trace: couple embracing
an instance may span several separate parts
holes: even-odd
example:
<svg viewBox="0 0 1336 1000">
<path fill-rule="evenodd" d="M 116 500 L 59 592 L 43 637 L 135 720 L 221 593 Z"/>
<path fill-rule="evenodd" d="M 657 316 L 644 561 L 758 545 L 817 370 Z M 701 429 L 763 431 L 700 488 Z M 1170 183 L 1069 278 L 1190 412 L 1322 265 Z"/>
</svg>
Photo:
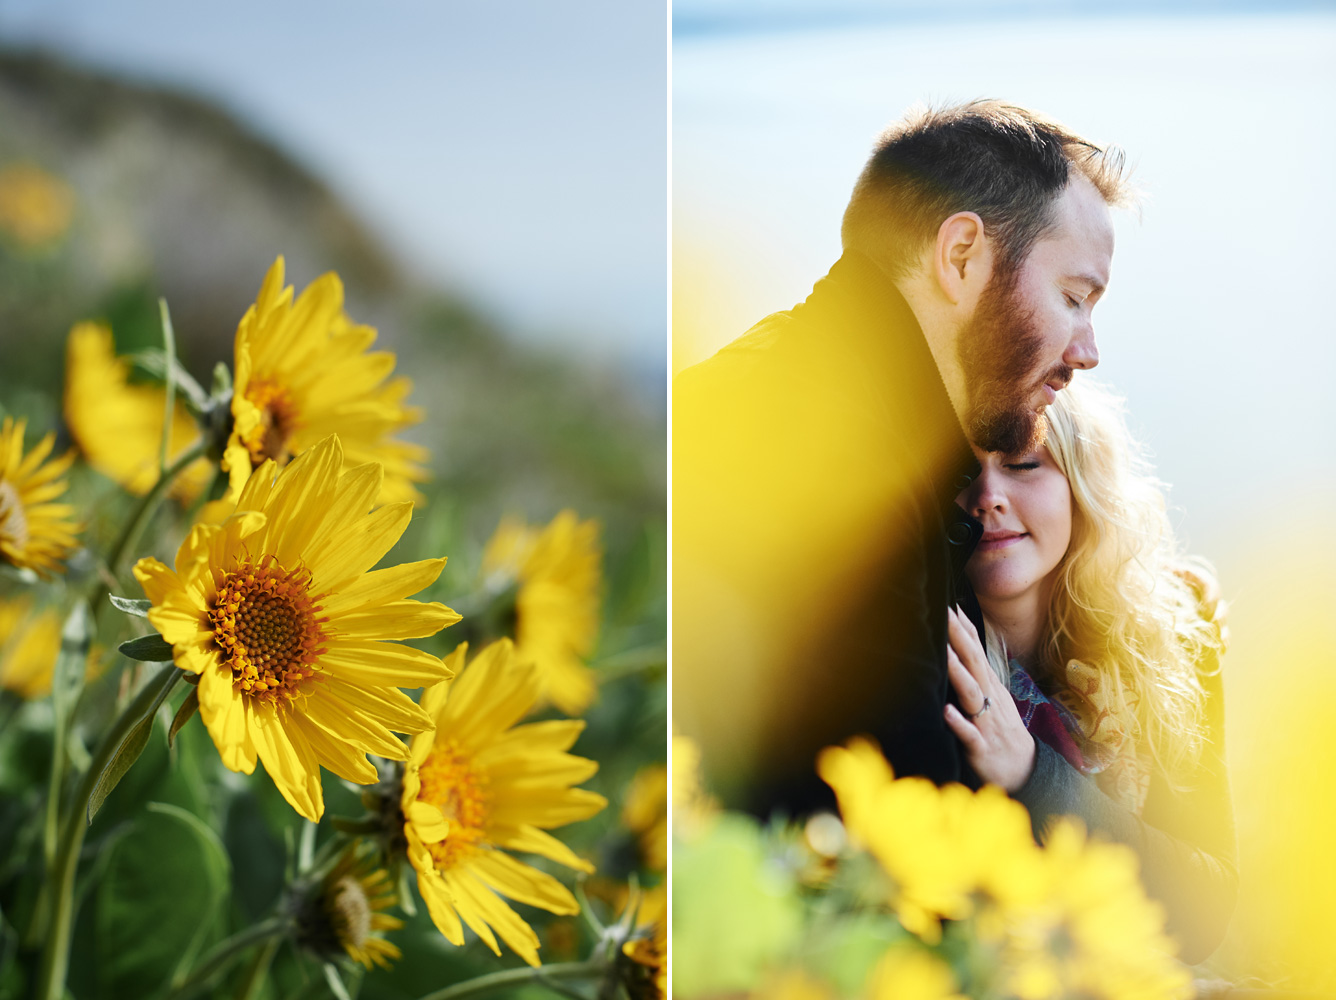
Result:
<svg viewBox="0 0 1336 1000">
<path fill-rule="evenodd" d="M 912 114 L 883 135 L 854 189 L 842 224 L 843 255 L 802 305 L 767 318 L 711 359 L 679 375 L 674 390 L 674 672 L 714 696 L 677 700 L 676 719 L 700 734 L 735 802 L 760 813 L 806 814 L 833 801 L 811 768 L 819 749 L 862 733 L 876 738 L 898 776 L 1001 787 L 1026 807 L 1041 843 L 1051 819 L 1066 814 L 1139 852 L 1145 888 L 1163 902 L 1183 959 L 1200 962 L 1221 943 L 1236 895 L 1234 828 L 1225 769 L 1219 661 L 1224 631 L 1213 573 L 1180 551 L 1167 518 L 1162 490 L 1126 425 L 1117 396 L 1086 373 L 1100 361 L 1091 315 L 1109 283 L 1114 240 L 1110 211 L 1132 201 L 1121 156 L 1021 107 L 982 101 Z"/>
</svg>

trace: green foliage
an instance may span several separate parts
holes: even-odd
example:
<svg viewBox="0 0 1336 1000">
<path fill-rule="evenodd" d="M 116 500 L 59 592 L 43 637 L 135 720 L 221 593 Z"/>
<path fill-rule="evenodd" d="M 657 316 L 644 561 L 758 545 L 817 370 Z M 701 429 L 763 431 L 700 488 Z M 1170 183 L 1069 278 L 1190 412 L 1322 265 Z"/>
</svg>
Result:
<svg viewBox="0 0 1336 1000">
<path fill-rule="evenodd" d="M 766 852 L 763 832 L 754 819 L 733 813 L 721 815 L 708 832 L 696 840 L 673 844 L 673 972 L 675 988 L 688 997 L 748 989 L 760 979 L 762 970 L 774 963 L 798 942 L 802 929 L 803 908 L 792 873 L 772 863 Z"/>
</svg>

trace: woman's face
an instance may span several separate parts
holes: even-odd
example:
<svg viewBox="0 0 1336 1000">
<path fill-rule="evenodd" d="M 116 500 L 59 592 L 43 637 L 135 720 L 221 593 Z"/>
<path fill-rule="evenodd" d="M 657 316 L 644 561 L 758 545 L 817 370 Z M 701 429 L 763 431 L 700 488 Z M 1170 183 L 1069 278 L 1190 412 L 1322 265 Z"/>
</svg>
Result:
<svg viewBox="0 0 1336 1000">
<path fill-rule="evenodd" d="M 956 499 L 957 504 L 983 523 L 984 535 L 967 564 L 966 574 L 981 602 L 1014 599 L 1049 582 L 1070 544 L 1072 521 L 1072 497 L 1069 483 L 1045 447 L 1035 451 L 1006 457 L 973 449 L 983 469 L 978 477 Z"/>
</svg>

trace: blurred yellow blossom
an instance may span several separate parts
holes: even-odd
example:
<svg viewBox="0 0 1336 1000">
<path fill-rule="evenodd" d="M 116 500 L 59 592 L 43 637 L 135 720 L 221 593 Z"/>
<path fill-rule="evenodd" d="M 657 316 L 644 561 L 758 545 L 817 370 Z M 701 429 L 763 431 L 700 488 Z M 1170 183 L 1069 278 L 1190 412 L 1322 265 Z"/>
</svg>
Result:
<svg viewBox="0 0 1336 1000">
<path fill-rule="evenodd" d="M 49 607 L 34 613 L 32 598 L 20 597 L 15 599 L 0 599 L 0 686 L 26 699 L 41 698 L 50 692 L 54 666 L 61 646 L 61 620 L 55 609 Z"/>
<path fill-rule="evenodd" d="M 54 432 L 48 433 L 25 457 L 24 448 L 26 421 L 6 417 L 0 427 L 0 558 L 18 567 L 31 569 L 44 576 L 64 569 L 60 564 L 77 545 L 75 534 L 81 529 L 72 519 L 74 507 L 50 502 L 66 492 L 67 482 L 61 478 L 73 462 L 73 452 L 48 461 L 55 439 Z"/>
<path fill-rule="evenodd" d="M 998 962 L 989 975 L 1010 995 L 1030 1000 L 1071 996 L 1173 1000 L 1191 995 L 1190 975 L 1175 959 L 1175 946 L 1164 933 L 1164 910 L 1148 899 L 1138 879 L 1136 854 L 1126 846 L 1088 840 L 1079 824 L 1066 819 L 1054 826 L 1042 848 L 1034 843 L 1027 811 L 992 785 L 973 793 L 959 784 L 937 787 L 923 778 L 897 779 L 873 743 L 855 738 L 845 747 L 825 749 L 818 762 L 819 773 L 835 790 L 851 840 L 866 847 L 892 880 L 890 903 L 906 929 L 931 946 L 941 940 L 941 920 L 972 921 L 973 932 Z M 906 986 L 877 996 L 948 996 L 944 985 L 941 992 L 913 993 Z"/>
<path fill-rule="evenodd" d="M 622 823 L 632 832 L 638 834 L 641 854 L 645 867 L 655 871 L 665 871 L 667 864 L 667 804 L 668 782 L 667 768 L 662 765 L 647 765 L 639 770 L 628 787 L 622 813 Z"/>
<path fill-rule="evenodd" d="M 22 245 L 35 248 L 54 242 L 66 232 L 73 218 L 75 196 L 68 184 L 33 163 L 17 163 L 0 170 L 0 228 Z"/>
<path fill-rule="evenodd" d="M 898 945 L 888 950 L 871 973 L 865 995 L 868 1000 L 966 1000 L 957 989 L 955 977 L 950 966 L 940 957 L 916 945 Z"/>
<path fill-rule="evenodd" d="M 67 341 L 64 409 L 67 426 L 89 464 L 133 494 L 144 496 L 158 479 L 161 440 L 165 413 L 165 390 L 157 385 L 128 385 L 129 361 L 115 356 L 112 331 L 101 323 L 83 322 L 72 327 Z M 169 464 L 199 440 L 201 431 L 183 403 L 176 400 L 168 449 Z M 189 503 L 207 487 L 214 470 L 210 462 L 202 457 L 182 472 L 172 484 L 171 493 Z"/>
<path fill-rule="evenodd" d="M 583 661 L 591 654 L 598 634 L 601 579 L 601 553 L 598 521 L 581 521 L 572 510 L 563 510 L 543 529 L 532 528 L 517 518 L 504 518 L 485 548 L 483 560 L 484 585 L 494 593 L 516 585 L 513 634 L 518 658 L 537 664 L 543 696 L 568 715 L 579 714 L 593 702 L 597 693 L 595 676 Z"/>
</svg>

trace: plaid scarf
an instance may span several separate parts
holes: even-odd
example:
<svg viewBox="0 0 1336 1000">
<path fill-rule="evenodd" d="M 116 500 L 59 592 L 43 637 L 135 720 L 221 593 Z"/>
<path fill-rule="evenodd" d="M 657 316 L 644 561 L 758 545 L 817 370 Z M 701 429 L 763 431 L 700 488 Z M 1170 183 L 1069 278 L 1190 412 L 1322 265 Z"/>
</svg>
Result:
<svg viewBox="0 0 1336 1000">
<path fill-rule="evenodd" d="M 1141 814 L 1149 784 L 1149 769 L 1137 750 L 1135 736 L 1124 732 L 1106 706 L 1100 677 L 1094 669 L 1074 659 L 1067 664 L 1067 684 L 1050 700 L 1020 664 L 1012 660 L 1009 689 L 1028 732 L 1058 752 L 1081 772 L 1093 778 L 1102 791 L 1137 815 Z"/>
</svg>

